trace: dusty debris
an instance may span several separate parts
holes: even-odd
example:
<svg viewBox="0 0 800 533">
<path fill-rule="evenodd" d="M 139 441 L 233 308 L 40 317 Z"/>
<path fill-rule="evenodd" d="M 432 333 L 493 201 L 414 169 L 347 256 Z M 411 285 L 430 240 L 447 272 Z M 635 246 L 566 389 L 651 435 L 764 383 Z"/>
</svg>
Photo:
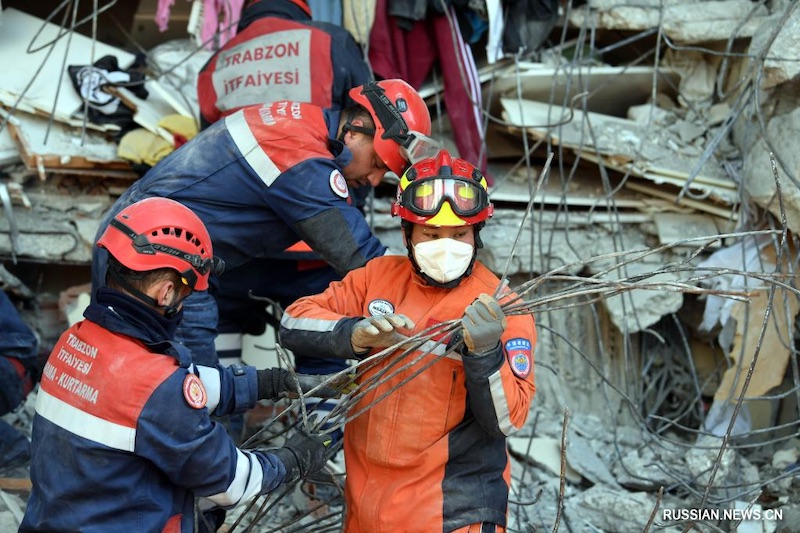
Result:
<svg viewBox="0 0 800 533">
<path fill-rule="evenodd" d="M 796 148 L 797 133 L 800 129 L 800 108 L 776 115 L 767 121 L 764 137 L 756 139 L 743 139 L 742 142 L 750 142 L 742 171 L 746 193 L 755 204 L 767 209 L 777 217 L 786 217 L 788 227 L 795 231 L 800 227 L 800 192 L 794 170 L 800 162 L 800 156 Z M 780 92 L 795 91 L 799 82 L 795 80 L 781 87 Z M 771 152 L 777 159 L 777 181 L 770 159 Z M 781 194 L 777 194 L 779 186 Z"/>
<path fill-rule="evenodd" d="M 538 468 L 542 468 L 554 476 L 561 476 L 562 455 L 561 451 L 560 440 L 550 437 L 535 437 L 531 438 L 521 437 L 510 437 L 508 440 L 510 451 L 522 460 L 529 460 Z M 581 475 L 570 464 L 566 462 L 564 472 L 567 481 L 576 484 L 581 482 Z"/>
<path fill-rule="evenodd" d="M 650 515 L 656 503 L 654 496 L 648 493 L 625 491 L 596 485 L 568 500 L 565 504 L 565 511 L 571 527 L 591 530 L 596 529 L 603 531 L 643 531 Z"/>
<path fill-rule="evenodd" d="M 619 488 L 618 484 L 606 465 L 599 455 L 597 455 L 588 440 L 573 431 L 567 441 L 566 454 L 567 460 L 572 468 L 576 470 L 579 474 L 591 482 L 596 485 L 604 485 L 614 488 Z"/>
<path fill-rule="evenodd" d="M 3 510 L 0 510 L 0 528 L 4 531 L 16 531 L 19 527 L 24 513 L 25 503 L 23 499 L 13 494 L 8 493 L 0 489 L 0 505 Z"/>
<path fill-rule="evenodd" d="M 766 90 L 792 80 L 800 73 L 800 68 L 795 61 L 788 60 L 795 54 L 800 41 L 800 12 L 793 6 L 787 3 L 785 8 L 767 18 L 753 35 L 748 49 L 751 55 L 764 57 L 763 69 L 761 77 L 761 88 Z"/>
<path fill-rule="evenodd" d="M 760 493 L 756 509 L 783 511 L 778 520 L 741 524 L 759 531 L 797 528 L 800 481 L 796 435 L 798 421 L 795 367 L 798 305 L 794 285 L 796 248 L 776 245 L 739 250 L 736 238 L 717 238 L 718 234 L 772 227 L 788 230 L 789 241 L 800 224 L 800 196 L 795 169 L 799 167 L 798 16 L 792 2 L 653 0 L 592 0 L 579 6 L 565 3 L 566 25 L 550 35 L 552 47 L 532 57 L 510 58 L 480 72 L 490 123 L 486 141 L 494 185 L 495 216 L 482 232 L 481 258 L 493 271 L 506 274 L 512 287 L 559 268 L 566 274 L 588 278 L 613 267 L 628 250 L 660 250 L 617 271 L 616 276 L 649 275 L 665 265 L 681 264 L 759 273 L 775 272 L 779 253 L 786 287 L 774 292 L 775 279 L 760 280 L 757 292 L 741 303 L 713 296 L 694 298 L 678 292 L 639 291 L 599 300 L 577 299 L 538 313 L 537 392 L 530 424 L 509 442 L 515 465 L 509 530 L 551 529 L 563 503 L 562 528 L 641 532 L 656 509 L 745 507 Z M 33 277 L 31 265 L 87 267 L 101 213 L 139 175 L 120 157 L 108 127 L 82 121 L 81 99 L 66 80 L 54 84 L 68 39 L 52 40 L 56 28 L 15 9 L 3 10 L 0 55 L 31 58 L 0 82 L 0 103 L 14 114 L 0 134 L 0 166 L 12 206 L 0 215 L 0 255 L 22 262 L 0 269 L 0 285 L 27 300 L 45 302 L 58 324 L 78 320 L 87 297 L 85 288 L 71 291 L 60 309 L 53 294 L 45 295 L 46 276 Z M 210 53 L 183 39 L 148 50 L 150 99 L 119 92 L 136 111 L 135 122 L 164 140 L 164 154 L 174 148 L 174 136 L 158 124 L 168 114 L 197 117 L 194 78 Z M 406 254 L 396 219 L 388 215 L 395 188 L 382 186 L 367 211 L 380 239 L 398 253 Z M 99 43 L 91 57 L 88 37 L 72 34 L 68 63 L 88 65 L 105 53 L 114 53 L 123 65 L 133 61 L 131 53 Z M 263 531 L 278 527 L 306 504 L 306 495 L 295 493 L 259 524 Z M 24 494 L 4 489 L 0 510 L 0 530 L 16 529 L 17 507 L 24 510 Z M 754 279 L 732 273 L 710 277 L 715 288 L 755 289 Z M 557 155 L 551 172 L 535 191 L 541 163 L 551 150 Z M 745 399 L 722 452 L 723 439 L 740 395 Z M 656 511 L 654 529 L 683 531 Z M 433 126 L 448 144 L 452 137 L 443 114 Z M 563 407 L 571 409 L 566 450 L 562 450 Z M 564 283 L 547 282 L 532 297 L 558 292 Z M 49 49 L 27 50 L 54 42 L 51 60 L 39 61 Z M 759 355 L 746 391 L 743 386 L 755 354 Z M 62 290 L 89 280 L 64 278 Z M 368 13 L 349 16 L 368 28 Z M 425 87 L 432 102 L 442 86 Z M 32 404 L 17 415 L 29 423 Z M 560 478 L 562 457 L 567 461 L 563 489 Z M 24 89 L 42 63 L 44 67 L 29 89 Z M 11 211 L 18 244 L 12 247 Z M 671 281 L 677 277 L 664 274 L 654 280 Z M 702 263 L 718 250 L 717 262 Z M 524 215 L 533 194 L 532 212 Z"/>
<path fill-rule="evenodd" d="M 0 90 L 0 101 L 4 106 L 34 114 L 40 113 L 76 127 L 82 127 L 85 123 L 77 117 L 83 107 L 82 99 L 72 87 L 69 77 L 62 70 L 62 65 L 89 65 L 104 55 L 114 55 L 123 69 L 133 63 L 134 55 L 123 50 L 100 43 L 74 32 L 65 32 L 58 26 L 13 8 L 5 8 L 2 15 L 2 31 L 0 35 L 0 55 L 5 65 L 14 65 L 14 69 L 5 69 Z M 89 123 L 88 127 L 103 130 L 115 128 Z"/>
<path fill-rule="evenodd" d="M 735 0 L 698 2 L 691 0 L 642 0 L 633 4 L 617 0 L 589 0 L 586 4 L 573 10 L 569 19 L 571 24 L 579 27 L 587 25 L 608 29 L 627 30 L 643 30 L 660 27 L 669 38 L 685 44 L 694 43 L 706 43 L 710 41 L 726 41 L 734 36 L 744 38 L 752 37 L 768 16 L 766 6 L 754 4 L 748 0 Z"/>
<path fill-rule="evenodd" d="M 731 366 L 724 374 L 715 396 L 715 400 L 731 402 L 741 394 L 746 398 L 760 398 L 782 383 L 791 355 L 788 345 L 793 335 L 791 325 L 800 308 L 796 298 L 780 289 L 772 292 L 773 288 L 766 284 L 735 274 L 727 274 L 713 277 L 709 282 L 719 287 L 736 285 L 753 292 L 747 304 L 710 296 L 700 328 L 707 331 L 720 327 L 720 344 L 732 360 Z M 759 270 L 765 272 L 774 272 L 779 268 L 774 246 L 768 238 L 762 238 L 745 241 L 737 245 L 717 251 L 705 261 L 699 264 L 697 268 L 733 268 L 739 270 Z M 743 390 L 752 360 L 757 357 L 759 361 L 747 383 L 747 390 Z M 763 323 L 765 315 L 770 318 L 766 328 Z M 781 270 L 789 267 L 785 264 L 781 264 Z"/>
<path fill-rule="evenodd" d="M 51 123 L 46 119 L 18 111 L 8 122 L 7 127 L 17 145 L 18 150 L 27 168 L 36 172 L 43 181 L 47 179 L 47 173 L 60 173 L 79 170 L 87 175 L 103 175 L 105 170 L 114 176 L 132 179 L 138 177 L 132 170 L 128 162 L 117 157 L 117 144 L 102 134 L 92 131 L 57 123 Z"/>
<path fill-rule="evenodd" d="M 644 178 L 657 183 L 672 183 L 687 184 L 694 168 L 700 166 L 702 151 L 683 149 L 687 145 L 681 141 L 679 134 L 658 124 L 643 124 L 623 118 L 527 100 L 503 98 L 501 102 L 506 116 L 512 125 L 523 127 L 536 139 L 548 139 L 555 144 L 563 146 L 580 153 L 583 158 L 601 160 L 604 165 L 620 172 Z M 733 204 L 736 200 L 736 186 L 725 174 L 721 164 L 712 160 L 700 167 L 702 172 L 690 182 L 699 192 L 725 204 Z"/>
<path fill-rule="evenodd" d="M 20 156 L 18 148 L 10 134 L 8 128 L 3 128 L 0 132 L 0 166 L 7 166 L 16 163 L 20 160 Z"/>
<path fill-rule="evenodd" d="M 630 449 L 614 464 L 612 471 L 619 485 L 634 491 L 657 492 L 660 487 L 668 487 L 675 482 L 675 478 L 663 465 L 678 465 L 681 451 L 658 446 L 651 442 L 646 446 Z"/>
</svg>

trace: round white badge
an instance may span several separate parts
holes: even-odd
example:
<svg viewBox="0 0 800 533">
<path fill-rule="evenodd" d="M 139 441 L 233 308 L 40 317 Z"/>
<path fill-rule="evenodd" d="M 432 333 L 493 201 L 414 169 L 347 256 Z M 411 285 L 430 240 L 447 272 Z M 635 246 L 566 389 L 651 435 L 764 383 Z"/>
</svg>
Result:
<svg viewBox="0 0 800 533">
<path fill-rule="evenodd" d="M 394 313 L 394 307 L 389 301 L 381 299 L 377 299 L 372 301 L 368 305 L 368 310 L 371 316 L 377 316 Z"/>
<path fill-rule="evenodd" d="M 329 179 L 329 183 L 332 190 L 336 195 L 344 199 L 346 199 L 349 195 L 349 190 L 346 181 L 344 177 L 339 170 L 333 170 L 330 175 Z"/>
</svg>

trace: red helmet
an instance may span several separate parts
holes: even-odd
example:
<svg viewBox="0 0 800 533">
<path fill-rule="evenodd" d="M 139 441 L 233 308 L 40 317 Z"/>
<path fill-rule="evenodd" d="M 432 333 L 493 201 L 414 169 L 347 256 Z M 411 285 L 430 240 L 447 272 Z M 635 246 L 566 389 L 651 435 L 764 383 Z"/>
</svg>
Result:
<svg viewBox="0 0 800 533">
<path fill-rule="evenodd" d="M 400 175 L 408 164 L 406 158 L 401 151 L 401 147 L 408 147 L 413 139 L 412 132 L 417 132 L 429 137 L 431 133 L 431 120 L 427 106 L 421 96 L 406 82 L 400 79 L 388 79 L 383 81 L 372 82 L 351 89 L 349 93 L 350 98 L 368 110 L 375 124 L 375 134 L 373 144 L 375 151 L 390 170 Z"/>
<path fill-rule="evenodd" d="M 125 267 L 135 271 L 147 271 L 162 268 L 171 268 L 179 272 L 184 283 L 195 291 L 207 290 L 209 273 L 220 274 L 224 268 L 224 262 L 213 256 L 211 239 L 204 224 L 196 214 L 182 204 L 167 198 L 154 197 L 142 200 L 125 208 L 114 217 L 96 244 L 104 248 Z"/>
<path fill-rule="evenodd" d="M 447 150 L 441 149 L 436 157 L 424 159 L 415 163 L 403 174 L 398 185 L 396 202 L 392 207 L 392 214 L 413 223 L 434 226 L 461 226 L 479 224 L 493 215 L 493 206 L 489 200 L 487 189 L 488 185 L 484 175 L 473 165 L 462 159 L 452 158 Z"/>
</svg>

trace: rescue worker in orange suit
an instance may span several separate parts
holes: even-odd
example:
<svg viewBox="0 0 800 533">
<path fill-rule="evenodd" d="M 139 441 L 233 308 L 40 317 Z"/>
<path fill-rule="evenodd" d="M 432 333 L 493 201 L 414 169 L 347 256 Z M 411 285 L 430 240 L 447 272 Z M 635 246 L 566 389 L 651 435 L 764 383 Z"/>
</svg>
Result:
<svg viewBox="0 0 800 533">
<path fill-rule="evenodd" d="M 250 0 L 245 4 L 238 26 L 237 35 L 218 50 L 200 71 L 197 84 L 202 128 L 243 107 L 281 100 L 289 100 L 312 103 L 323 108 L 343 109 L 353 104 L 348 94 L 351 88 L 368 83 L 373 77 L 360 47 L 346 29 L 326 22 L 312 21 L 311 10 L 305 0 Z"/>
<path fill-rule="evenodd" d="M 471 532 L 506 531 L 510 475 L 506 438 L 525 424 L 534 394 L 533 350 L 537 339 L 532 315 L 505 316 L 501 304 L 511 293 L 492 298 L 501 281 L 476 259 L 480 230 L 492 213 L 484 176 L 472 165 L 442 150 L 437 156 L 415 163 L 402 176 L 392 213 L 400 217 L 409 256 L 389 256 L 373 259 L 318 295 L 301 298 L 285 310 L 279 336 L 285 348 L 303 350 L 313 346 L 327 346 L 327 355 L 360 360 L 432 326 L 460 318 L 464 328 L 458 333 L 427 341 L 404 361 L 420 360 L 395 375 L 389 374 L 352 407 L 351 413 L 372 406 L 346 424 L 344 447 L 347 474 L 345 486 L 346 512 L 344 530 L 350 533 L 413 531 Z M 394 364 L 402 348 L 359 371 L 357 382 L 363 384 L 374 374 Z M 430 363 L 414 377 L 408 377 Z"/>
<path fill-rule="evenodd" d="M 327 439 L 299 428 L 282 447 L 271 450 L 239 450 L 221 425 L 210 417 L 253 408 L 258 399 L 279 397 L 293 388 L 281 371 L 197 365 L 188 349 L 173 340 L 182 315 L 182 302 L 191 294 L 207 290 L 210 272 L 218 272 L 223 264 L 213 254 L 211 239 L 201 220 L 185 206 L 166 198 L 149 198 L 126 207 L 113 218 L 96 245 L 108 250 L 107 285 L 98 290 L 84 313 L 85 318 L 62 334 L 43 369 L 33 422 L 31 472 L 32 490 L 19 532 L 90 531 L 130 533 L 136 531 L 195 532 L 195 497 L 206 497 L 206 503 L 228 508 L 319 470 L 326 464 Z"/>
</svg>

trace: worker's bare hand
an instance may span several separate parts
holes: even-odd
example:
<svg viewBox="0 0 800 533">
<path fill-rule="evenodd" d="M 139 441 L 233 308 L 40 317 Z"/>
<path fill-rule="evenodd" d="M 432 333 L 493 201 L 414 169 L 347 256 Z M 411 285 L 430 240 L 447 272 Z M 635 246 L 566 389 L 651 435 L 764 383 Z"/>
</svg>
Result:
<svg viewBox="0 0 800 533">
<path fill-rule="evenodd" d="M 386 314 L 362 319 L 354 326 L 351 336 L 351 343 L 355 353 L 364 352 L 371 348 L 388 347 L 409 338 L 398 330 L 413 330 L 415 323 L 403 314 Z"/>
</svg>

